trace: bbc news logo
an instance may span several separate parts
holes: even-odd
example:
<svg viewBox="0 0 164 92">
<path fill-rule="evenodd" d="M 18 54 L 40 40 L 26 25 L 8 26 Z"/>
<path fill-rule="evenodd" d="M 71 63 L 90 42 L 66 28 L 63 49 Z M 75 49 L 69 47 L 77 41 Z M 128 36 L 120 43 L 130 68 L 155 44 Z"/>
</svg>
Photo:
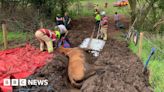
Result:
<svg viewBox="0 0 164 92">
<path fill-rule="evenodd" d="M 28 86 L 26 85 L 36 86 L 40 85 L 41 87 L 41 85 L 45 86 L 48 85 L 48 80 L 39 80 L 35 79 L 31 80 L 25 79 L 4 79 L 3 84 L 5 86 Z"/>
</svg>

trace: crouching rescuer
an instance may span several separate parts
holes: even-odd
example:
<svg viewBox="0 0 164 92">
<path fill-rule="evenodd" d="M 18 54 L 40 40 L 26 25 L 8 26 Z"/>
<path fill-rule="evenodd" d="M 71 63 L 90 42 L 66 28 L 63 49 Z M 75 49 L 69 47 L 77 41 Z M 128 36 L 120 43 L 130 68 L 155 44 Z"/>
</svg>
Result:
<svg viewBox="0 0 164 92">
<path fill-rule="evenodd" d="M 54 31 L 47 29 L 42 28 L 38 30 L 35 32 L 36 39 L 37 38 L 39 40 L 40 44 L 40 51 L 44 51 L 45 50 L 44 47 L 45 43 L 46 44 L 48 52 L 51 53 L 54 51 L 54 47 L 57 40 L 58 39 L 60 38 L 60 32 L 58 31 Z"/>
</svg>

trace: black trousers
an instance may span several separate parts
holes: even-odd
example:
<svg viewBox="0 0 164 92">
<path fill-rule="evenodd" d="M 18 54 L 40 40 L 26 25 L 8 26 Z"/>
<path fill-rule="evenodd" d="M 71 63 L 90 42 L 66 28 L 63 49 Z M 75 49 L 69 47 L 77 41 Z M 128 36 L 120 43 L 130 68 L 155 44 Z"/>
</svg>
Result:
<svg viewBox="0 0 164 92">
<path fill-rule="evenodd" d="M 99 27 L 100 21 L 96 21 L 96 31 L 98 31 Z"/>
</svg>

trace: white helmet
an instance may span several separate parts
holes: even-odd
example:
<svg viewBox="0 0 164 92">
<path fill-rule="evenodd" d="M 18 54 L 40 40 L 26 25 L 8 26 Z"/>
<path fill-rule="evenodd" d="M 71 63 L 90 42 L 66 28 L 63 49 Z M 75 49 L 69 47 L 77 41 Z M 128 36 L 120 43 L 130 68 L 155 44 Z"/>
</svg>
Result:
<svg viewBox="0 0 164 92">
<path fill-rule="evenodd" d="M 107 12 L 103 11 L 100 13 L 102 16 L 106 15 L 106 13 Z"/>
</svg>

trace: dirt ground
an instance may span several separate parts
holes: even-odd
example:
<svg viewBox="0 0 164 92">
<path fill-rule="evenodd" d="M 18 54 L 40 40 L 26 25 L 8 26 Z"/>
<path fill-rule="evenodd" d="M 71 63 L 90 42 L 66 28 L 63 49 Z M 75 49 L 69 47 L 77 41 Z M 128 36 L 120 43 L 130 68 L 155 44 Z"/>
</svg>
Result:
<svg viewBox="0 0 164 92">
<path fill-rule="evenodd" d="M 119 41 L 113 38 L 117 32 L 114 27 L 112 18 L 111 20 L 110 18 L 109 31 L 109 38 L 106 42 L 106 44 L 103 50 L 98 58 L 93 57 L 92 55 L 87 53 L 87 62 L 91 64 L 105 65 L 108 67 L 104 68 L 105 72 L 101 73 L 97 73 L 93 76 L 85 80 L 80 90 L 83 92 L 152 92 L 151 88 L 148 82 L 148 74 L 149 73 L 145 74 L 142 73 L 143 65 L 140 59 L 128 49 L 128 44 L 124 41 Z M 67 78 L 67 72 L 66 72 L 68 60 L 65 56 L 56 53 L 56 57 L 50 62 L 42 68 L 40 69 L 34 74 L 28 77 L 28 79 L 48 79 L 50 85 L 46 86 L 29 86 L 20 88 L 16 88 L 15 87 L 14 92 L 81 92 L 78 90 L 76 90 L 71 87 L 69 83 L 66 82 Z M 72 21 L 73 26 L 71 30 L 69 30 L 69 37 L 73 47 L 75 47 L 79 45 L 85 38 L 90 37 L 94 27 L 94 22 L 92 18 L 85 18 L 85 17 L 80 19 Z M 121 20 L 126 24 L 126 27 L 128 27 L 128 22 L 125 17 Z M 65 91 L 62 89 L 66 89 Z M 71 89 L 73 90 L 68 90 Z"/>
</svg>

